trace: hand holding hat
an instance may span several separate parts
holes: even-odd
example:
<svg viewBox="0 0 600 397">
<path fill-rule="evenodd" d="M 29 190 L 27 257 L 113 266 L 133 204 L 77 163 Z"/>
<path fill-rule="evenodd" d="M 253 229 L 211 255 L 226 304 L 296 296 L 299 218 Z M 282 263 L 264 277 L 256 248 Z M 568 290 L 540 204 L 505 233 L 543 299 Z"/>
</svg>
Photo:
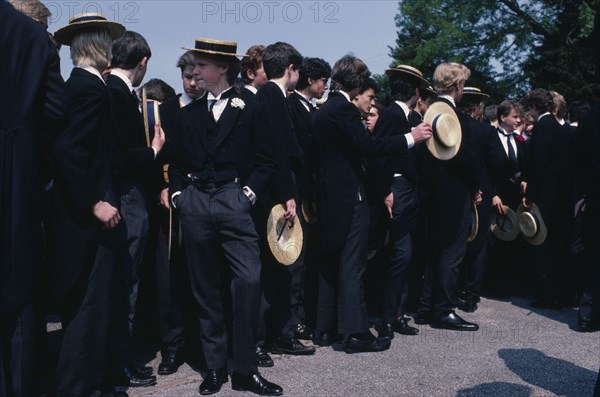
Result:
<svg viewBox="0 0 600 397">
<path fill-rule="evenodd" d="M 425 141 L 432 137 L 432 126 L 427 123 L 422 123 L 412 129 L 411 134 L 413 138 L 415 143 L 417 143 Z"/>
<path fill-rule="evenodd" d="M 286 210 L 283 205 L 278 204 L 271 209 L 267 223 L 267 239 L 269 247 L 275 259 L 280 263 L 287 266 L 291 265 L 296 262 L 302 251 L 303 243 L 303 231 L 299 219 L 295 216 L 290 219 L 285 219 Z"/>
</svg>

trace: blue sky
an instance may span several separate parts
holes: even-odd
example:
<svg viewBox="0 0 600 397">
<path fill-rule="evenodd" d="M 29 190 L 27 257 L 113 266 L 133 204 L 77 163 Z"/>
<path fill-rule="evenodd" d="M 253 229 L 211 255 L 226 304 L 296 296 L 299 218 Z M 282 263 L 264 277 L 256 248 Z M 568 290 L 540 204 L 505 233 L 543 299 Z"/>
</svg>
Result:
<svg viewBox="0 0 600 397">
<path fill-rule="evenodd" d="M 195 38 L 204 37 L 238 42 L 238 52 L 243 53 L 253 44 L 270 44 L 280 40 L 293 44 L 304 56 L 321 57 L 331 64 L 348 52 L 352 52 L 366 62 L 373 73 L 383 73 L 391 62 L 388 46 L 394 46 L 396 35 L 394 18 L 398 10 L 398 0 L 368 1 L 268 1 L 183 1 L 153 0 L 131 1 L 100 0 L 92 1 L 54 1 L 42 0 L 53 14 L 48 31 L 53 32 L 67 24 L 70 16 L 84 12 L 101 12 L 111 19 L 121 22 L 130 30 L 137 31 L 147 39 L 153 51 L 146 79 L 159 78 L 173 86 L 177 92 L 181 92 L 181 82 L 179 73 L 175 66 L 178 57 L 183 53 L 182 46 L 193 47 Z M 64 47 L 61 51 L 63 77 L 67 78 L 72 68 L 68 47 Z"/>
</svg>

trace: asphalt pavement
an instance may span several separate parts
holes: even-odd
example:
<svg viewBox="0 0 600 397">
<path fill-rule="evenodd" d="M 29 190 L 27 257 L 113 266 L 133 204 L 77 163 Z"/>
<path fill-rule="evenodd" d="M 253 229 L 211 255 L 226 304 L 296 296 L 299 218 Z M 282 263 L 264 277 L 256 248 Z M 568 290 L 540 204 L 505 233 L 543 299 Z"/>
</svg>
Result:
<svg viewBox="0 0 600 397">
<path fill-rule="evenodd" d="M 480 330 L 476 332 L 461 332 L 433 329 L 427 325 L 415 325 L 421 330 L 418 336 L 396 335 L 390 350 L 379 353 L 345 354 L 339 344 L 332 347 L 318 347 L 314 356 L 272 355 L 276 365 L 271 368 L 261 368 L 260 372 L 265 378 L 282 386 L 285 396 L 407 396 L 506 397 L 553 396 L 581 397 L 592 396 L 600 364 L 600 333 L 576 333 L 577 311 L 573 307 L 556 311 L 530 308 L 528 298 L 513 298 L 509 301 L 483 299 L 475 313 L 469 314 L 457 311 L 464 319 L 480 324 Z M 197 396 L 202 374 L 185 364 L 176 374 L 158 377 L 158 383 L 155 387 L 127 390 L 131 397 L 171 396 L 178 397 Z M 252 396 L 252 393 L 233 391 L 228 382 L 217 396 Z M 156 358 L 148 364 L 157 369 L 160 358 Z"/>
</svg>

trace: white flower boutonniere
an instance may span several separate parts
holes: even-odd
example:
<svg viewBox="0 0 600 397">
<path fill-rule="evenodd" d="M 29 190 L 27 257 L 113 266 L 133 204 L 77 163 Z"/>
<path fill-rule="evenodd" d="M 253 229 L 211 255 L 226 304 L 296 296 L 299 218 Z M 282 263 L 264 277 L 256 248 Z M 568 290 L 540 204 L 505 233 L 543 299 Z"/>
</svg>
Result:
<svg viewBox="0 0 600 397">
<path fill-rule="evenodd" d="M 244 109 L 245 105 L 245 103 L 241 98 L 235 97 L 236 98 L 232 98 L 232 104 L 231 102 L 232 107 L 237 108 Z"/>
</svg>

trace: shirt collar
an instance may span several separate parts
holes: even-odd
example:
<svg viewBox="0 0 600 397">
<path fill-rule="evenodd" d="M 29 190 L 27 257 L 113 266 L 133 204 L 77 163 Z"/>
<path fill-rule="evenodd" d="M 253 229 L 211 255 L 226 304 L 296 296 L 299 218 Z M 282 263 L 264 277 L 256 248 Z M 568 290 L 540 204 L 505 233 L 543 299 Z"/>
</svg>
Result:
<svg viewBox="0 0 600 397">
<path fill-rule="evenodd" d="M 352 102 L 350 98 L 349 94 L 342 90 L 338 90 L 340 91 L 336 91 L 342 94 L 348 101 L 348 102 Z"/>
<path fill-rule="evenodd" d="M 439 98 L 442 98 L 447 100 L 451 102 L 454 107 L 456 107 L 456 104 L 454 98 L 450 96 L 446 95 L 439 95 Z"/>
<path fill-rule="evenodd" d="M 245 85 L 245 88 L 252 92 L 254 94 L 256 94 L 258 90 L 257 89 L 257 88 L 251 85 Z"/>
<path fill-rule="evenodd" d="M 410 112 L 410 110 L 406 104 L 404 102 L 400 101 L 395 101 L 395 102 L 404 112 L 406 118 L 408 121 L 408 116 Z"/>
<path fill-rule="evenodd" d="M 294 92 L 301 96 L 306 102 L 311 103 L 311 100 L 306 97 L 303 93 L 297 90 L 294 90 Z"/>
<path fill-rule="evenodd" d="M 113 75 L 121 79 L 127 86 L 129 90 L 129 91 L 133 91 L 133 87 L 132 83 L 129 78 L 119 71 L 117 70 L 112 70 L 111 73 L 111 75 Z"/>
<path fill-rule="evenodd" d="M 76 67 L 80 68 L 90 73 L 95 75 L 101 80 L 104 85 L 106 85 L 106 82 L 102 76 L 102 74 L 95 68 L 91 66 L 89 66 L 77 65 Z"/>
<path fill-rule="evenodd" d="M 274 81 L 270 81 L 277 85 L 281 91 L 285 99 L 286 96 L 287 98 L 287 92 L 285 87 L 278 82 Z"/>
<path fill-rule="evenodd" d="M 208 92 L 207 100 L 215 100 L 219 101 L 223 95 L 232 89 L 232 86 L 230 86 L 230 87 L 221 92 L 216 98 L 213 94 L 214 93 Z"/>
<path fill-rule="evenodd" d="M 550 112 L 545 112 L 547 113 L 544 113 L 538 117 L 538 121 L 543 117 L 548 115 L 552 115 L 551 114 Z"/>
<path fill-rule="evenodd" d="M 190 103 L 194 101 L 195 100 L 191 98 L 186 94 L 188 93 L 183 92 L 180 98 L 180 102 L 182 103 L 184 107 L 190 104 Z"/>
<path fill-rule="evenodd" d="M 515 134 L 519 135 L 517 131 L 511 131 L 510 133 L 508 132 L 500 126 L 498 128 L 498 132 L 506 136 L 508 136 L 510 134 Z"/>
</svg>

